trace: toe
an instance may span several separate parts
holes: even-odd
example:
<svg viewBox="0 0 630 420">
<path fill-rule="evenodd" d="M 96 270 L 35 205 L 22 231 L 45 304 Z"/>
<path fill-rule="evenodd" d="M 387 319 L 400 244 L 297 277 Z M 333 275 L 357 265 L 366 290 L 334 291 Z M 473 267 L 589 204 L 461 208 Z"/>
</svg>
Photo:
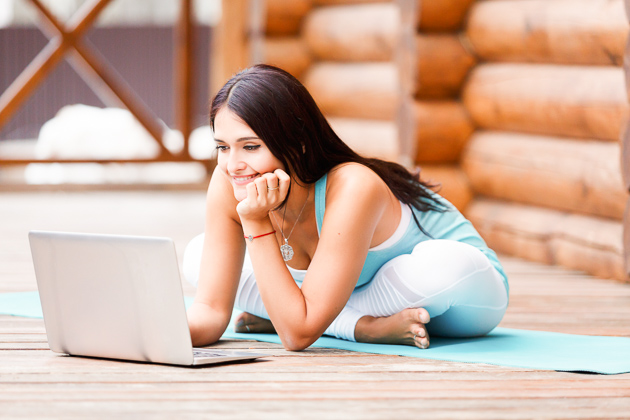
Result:
<svg viewBox="0 0 630 420">
<path fill-rule="evenodd" d="M 424 324 L 429 323 L 430 321 L 430 316 L 427 310 L 423 308 L 419 308 L 418 307 L 417 312 L 418 321 Z"/>
</svg>

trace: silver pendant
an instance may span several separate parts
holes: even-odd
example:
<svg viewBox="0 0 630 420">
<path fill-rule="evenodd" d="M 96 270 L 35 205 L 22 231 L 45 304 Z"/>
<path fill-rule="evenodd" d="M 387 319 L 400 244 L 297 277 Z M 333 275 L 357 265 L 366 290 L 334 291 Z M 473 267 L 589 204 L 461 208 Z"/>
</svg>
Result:
<svg viewBox="0 0 630 420">
<path fill-rule="evenodd" d="M 285 244 L 281 245 L 280 248 L 283 259 L 285 262 L 290 260 L 294 257 L 294 252 L 292 248 L 288 243 L 288 239 L 285 239 Z"/>
</svg>

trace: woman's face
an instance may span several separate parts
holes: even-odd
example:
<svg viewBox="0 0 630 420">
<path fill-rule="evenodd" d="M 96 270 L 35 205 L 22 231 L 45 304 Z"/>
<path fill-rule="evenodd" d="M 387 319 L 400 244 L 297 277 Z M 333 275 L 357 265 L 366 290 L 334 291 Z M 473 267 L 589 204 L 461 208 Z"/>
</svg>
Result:
<svg viewBox="0 0 630 420">
<path fill-rule="evenodd" d="M 286 170 L 282 164 L 270 151 L 265 144 L 249 126 L 227 107 L 223 107 L 215 116 L 214 125 L 214 137 L 218 151 L 218 166 L 229 178 L 233 187 L 235 197 L 239 202 L 247 197 L 246 186 L 256 178 L 267 172 L 272 172 L 277 169 Z"/>
</svg>

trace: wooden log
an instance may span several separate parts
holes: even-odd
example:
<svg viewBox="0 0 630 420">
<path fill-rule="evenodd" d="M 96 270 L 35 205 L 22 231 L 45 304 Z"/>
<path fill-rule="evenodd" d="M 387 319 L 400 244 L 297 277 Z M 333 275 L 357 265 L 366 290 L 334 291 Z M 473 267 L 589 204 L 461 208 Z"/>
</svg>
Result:
<svg viewBox="0 0 630 420">
<path fill-rule="evenodd" d="M 283 36 L 296 35 L 299 33 L 303 19 L 312 8 L 312 0 L 265 0 L 266 10 L 266 15 L 265 30 L 268 35 Z"/>
<path fill-rule="evenodd" d="M 474 129 L 472 122 L 463 104 L 455 101 L 420 101 L 415 103 L 416 129 L 415 127 L 417 146 L 416 161 L 420 163 L 432 162 L 437 163 L 457 162 L 466 143 Z"/>
<path fill-rule="evenodd" d="M 318 6 L 326 6 L 341 5 L 354 4 L 377 3 L 387 3 L 392 1 L 390 0 L 313 0 L 313 5 Z"/>
<path fill-rule="evenodd" d="M 418 30 L 425 32 L 453 32 L 462 28 L 465 19 L 471 6 L 476 0 L 422 0 L 420 3 L 418 19 Z"/>
<path fill-rule="evenodd" d="M 628 110 L 628 99 L 625 93 L 623 69 L 611 67 L 542 65 L 522 64 L 486 64 L 475 67 L 464 89 L 463 97 L 466 106 L 476 124 L 483 128 L 514 131 L 618 141 Z"/>
<path fill-rule="evenodd" d="M 420 35 L 416 37 L 418 67 L 417 74 L 417 83 L 416 98 L 449 98 L 459 96 L 461 88 L 471 68 L 475 66 L 476 59 L 463 45 L 460 38 L 454 34 Z"/>
<path fill-rule="evenodd" d="M 306 45 L 300 37 L 269 37 L 264 40 L 262 47 L 262 62 L 279 67 L 287 71 L 299 79 L 301 78 L 305 71 L 311 65 L 312 58 Z"/>
<path fill-rule="evenodd" d="M 418 30 L 425 32 L 453 32 L 462 28 L 465 19 L 470 7 L 476 0 L 420 0 L 416 18 Z M 387 3 L 389 0 L 313 0 L 314 5 L 322 6 L 345 5 L 363 3 Z"/>
<path fill-rule="evenodd" d="M 471 187 L 465 174 L 457 165 L 422 165 L 420 175 L 422 181 L 428 182 L 434 184 L 440 184 L 436 190 L 439 194 L 450 202 L 461 211 L 465 211 L 473 197 L 473 193 Z"/>
<path fill-rule="evenodd" d="M 353 5 L 317 8 L 305 18 L 303 33 L 307 44 L 316 58 L 321 60 L 344 61 L 392 61 L 397 34 L 400 26 L 400 16 L 397 5 L 392 3 Z"/>
<path fill-rule="evenodd" d="M 462 165 L 476 193 L 508 200 L 612 218 L 622 220 L 627 194 L 621 178 L 619 166 L 619 148 L 617 144 L 597 141 L 588 141 L 517 134 L 502 132 L 476 132 L 471 138 L 462 158 Z"/>
<path fill-rule="evenodd" d="M 470 220 L 490 247 L 497 252 L 515 256 L 546 264 L 553 264 L 554 260 L 548 245 L 553 233 L 553 229 L 567 214 L 553 210 L 477 197 L 470 204 L 465 213 L 466 217 Z"/>
<path fill-rule="evenodd" d="M 385 160 L 392 161 L 397 161 L 400 153 L 400 149 L 397 138 L 398 136 L 396 125 L 393 121 L 380 121 L 360 119 L 337 118 L 332 117 L 327 119 L 334 130 L 340 138 L 354 150 L 361 155 L 368 157 L 374 157 Z"/>
<path fill-rule="evenodd" d="M 342 64 L 326 62 L 315 63 L 310 67 L 304 77 L 305 84 L 322 110 L 327 115 L 337 117 L 374 119 L 379 120 L 394 120 L 397 105 L 398 91 L 398 76 L 396 66 L 391 63 L 346 63 Z"/>
<path fill-rule="evenodd" d="M 623 258 L 623 246 L 622 237 L 623 227 L 621 223 L 616 221 L 573 214 L 566 217 L 556 228 L 552 239 L 550 243 L 551 251 L 555 258 L 555 263 L 567 267 L 584 271 L 601 278 L 610 278 L 623 281 L 627 279 Z"/>
<path fill-rule="evenodd" d="M 557 264 L 573 269 L 578 269 L 599 277 L 616 279 L 624 281 L 626 275 L 623 264 L 623 247 L 621 239 L 621 222 L 597 217 L 576 215 L 549 209 L 484 199 L 475 199 L 469 205 L 466 215 L 489 245 L 495 251 L 547 264 Z"/>
<path fill-rule="evenodd" d="M 623 61 L 623 54 L 628 35 L 629 25 L 624 12 L 623 0 L 502 0 L 494 1 L 477 2 L 471 9 L 466 29 L 466 33 L 476 53 L 486 61 L 534 62 L 620 66 Z"/>
</svg>

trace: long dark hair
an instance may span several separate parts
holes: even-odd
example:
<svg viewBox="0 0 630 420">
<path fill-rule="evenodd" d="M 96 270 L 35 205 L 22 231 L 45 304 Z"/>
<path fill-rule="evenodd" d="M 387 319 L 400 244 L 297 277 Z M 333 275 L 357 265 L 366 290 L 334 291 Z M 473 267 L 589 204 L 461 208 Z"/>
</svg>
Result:
<svg viewBox="0 0 630 420">
<path fill-rule="evenodd" d="M 373 170 L 387 185 L 398 200 L 421 211 L 445 211 L 447 207 L 434 197 L 430 189 L 436 186 L 421 181 L 418 174 L 414 175 L 401 165 L 378 159 L 362 157 L 345 144 L 332 129 L 306 88 L 294 77 L 282 69 L 267 65 L 259 64 L 237 73 L 222 87 L 213 99 L 210 112 L 210 123 L 213 130 L 216 113 L 225 106 L 241 118 L 264 142 L 274 156 L 299 180 L 308 184 L 314 183 L 337 165 L 349 162 L 359 163 Z M 414 218 L 419 227 L 423 230 L 414 214 Z"/>
</svg>

